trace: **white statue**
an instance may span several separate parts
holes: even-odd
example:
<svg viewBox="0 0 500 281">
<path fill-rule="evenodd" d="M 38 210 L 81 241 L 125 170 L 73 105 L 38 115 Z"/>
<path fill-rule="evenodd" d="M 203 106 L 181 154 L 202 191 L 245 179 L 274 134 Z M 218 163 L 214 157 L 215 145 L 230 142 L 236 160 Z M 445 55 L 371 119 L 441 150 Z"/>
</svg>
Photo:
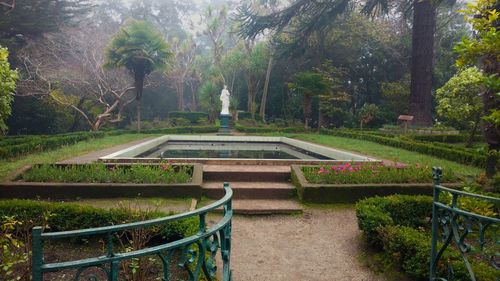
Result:
<svg viewBox="0 0 500 281">
<path fill-rule="evenodd" d="M 227 89 L 227 85 L 224 85 L 224 88 L 221 93 L 220 98 L 220 99 L 222 103 L 222 109 L 221 114 L 229 115 L 230 96 L 230 92 Z"/>
</svg>

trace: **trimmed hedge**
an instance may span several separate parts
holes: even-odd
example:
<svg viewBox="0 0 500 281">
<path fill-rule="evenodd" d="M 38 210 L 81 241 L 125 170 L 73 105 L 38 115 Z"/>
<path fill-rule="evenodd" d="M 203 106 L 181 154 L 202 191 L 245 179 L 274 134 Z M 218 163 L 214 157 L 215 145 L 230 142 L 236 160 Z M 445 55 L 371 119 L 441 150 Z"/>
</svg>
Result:
<svg viewBox="0 0 500 281">
<path fill-rule="evenodd" d="M 169 112 L 168 117 L 169 115 L 169 119 L 183 118 L 188 120 L 193 124 L 198 123 L 199 119 L 203 119 L 204 118 L 208 119 L 208 113 L 202 112 L 189 112 L 171 111 L 173 112 Z"/>
<path fill-rule="evenodd" d="M 468 135 L 461 134 L 459 135 L 409 135 L 408 137 L 412 139 L 417 141 L 430 142 L 454 143 L 463 143 L 467 141 L 469 137 Z M 477 135 L 474 137 L 474 141 L 480 141 L 484 140 L 483 136 Z"/>
<path fill-rule="evenodd" d="M 187 127 L 176 127 L 156 129 L 146 130 L 141 130 L 140 134 L 193 134 L 210 133 L 214 133 L 219 131 L 219 127 L 215 126 L 191 126 Z M 107 131 L 106 134 L 109 135 L 134 134 L 139 133 L 135 130 L 114 130 L 112 131 Z"/>
<path fill-rule="evenodd" d="M 431 241 L 431 236 L 428 230 L 432 213 L 432 198 L 428 196 L 416 196 L 395 195 L 386 197 L 375 197 L 362 200 L 356 204 L 356 212 L 359 228 L 363 231 L 363 235 L 369 244 L 383 250 L 388 259 L 396 262 L 405 273 L 412 277 L 421 280 L 429 280 L 429 272 Z M 465 267 L 458 251 L 453 248 L 447 248 L 441 260 L 449 262 L 454 270 L 454 280 L 469 280 Z M 471 259 L 477 280 L 495 280 L 498 275 L 497 270 L 482 262 Z M 445 265 L 441 263 L 438 271 L 441 276 L 447 276 Z"/>
<path fill-rule="evenodd" d="M 321 129 L 321 133 L 335 136 L 359 139 L 370 141 L 393 147 L 401 148 L 406 150 L 413 151 L 432 156 L 468 165 L 471 165 L 479 167 L 486 167 L 486 155 L 481 154 L 469 151 L 459 148 L 454 148 L 438 143 L 427 143 L 406 139 L 402 139 L 391 137 L 386 137 L 378 135 L 361 133 L 361 132 L 346 131 Z"/>
<path fill-rule="evenodd" d="M 74 144 L 81 141 L 92 139 L 101 138 L 105 136 L 105 132 L 81 132 L 79 133 L 68 134 L 49 136 L 29 136 L 25 138 L 16 138 L 11 141 L 8 138 L 0 142 L 0 159 L 5 159 L 29 153 L 53 149 L 61 147 L 61 146 Z"/>
<path fill-rule="evenodd" d="M 301 133 L 307 131 L 302 127 L 287 127 L 283 128 L 273 127 L 249 127 L 236 124 L 235 129 L 240 132 L 247 133 Z"/>
<path fill-rule="evenodd" d="M 137 221 L 142 217 L 146 219 L 152 219 L 174 214 L 155 211 L 147 212 L 141 214 L 141 211 L 132 211 L 128 209 L 103 209 L 71 203 L 57 203 L 29 200 L 17 200 L 12 200 L 0 201 L 0 224 L 4 223 L 5 217 L 14 217 L 15 220 L 28 224 L 36 224 L 44 221 L 43 216 L 48 217 L 47 224 L 50 228 L 50 232 L 63 231 L 91 228 L 125 223 Z M 153 230 L 164 239 L 168 241 L 176 240 L 196 233 L 198 226 L 198 222 L 196 218 L 189 218 L 168 223 L 157 229 L 153 228 Z M 23 229 L 27 226 L 20 225 Z"/>
</svg>

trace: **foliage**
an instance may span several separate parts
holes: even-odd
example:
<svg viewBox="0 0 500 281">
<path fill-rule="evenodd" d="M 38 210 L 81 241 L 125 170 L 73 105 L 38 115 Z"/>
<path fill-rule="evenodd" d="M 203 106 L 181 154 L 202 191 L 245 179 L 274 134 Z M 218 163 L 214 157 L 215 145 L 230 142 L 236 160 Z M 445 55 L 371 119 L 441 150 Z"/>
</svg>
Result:
<svg viewBox="0 0 500 281">
<path fill-rule="evenodd" d="M 358 114 L 358 118 L 360 123 L 360 128 L 362 129 L 363 127 L 371 122 L 379 112 L 379 108 L 377 105 L 373 104 L 364 104 L 362 108 L 360 110 Z"/>
<path fill-rule="evenodd" d="M 78 132 L 76 133 L 72 133 L 50 136 L 34 136 L 0 139 L 0 159 L 4 159 L 19 156 L 25 154 L 41 151 L 51 150 L 66 145 L 70 145 L 81 141 L 103 137 L 105 134 L 101 132 L 97 133 L 83 132 Z"/>
<path fill-rule="evenodd" d="M 481 72 L 476 67 L 472 67 L 461 71 L 453 77 L 442 87 L 436 91 L 436 95 L 437 105 L 436 110 L 439 116 L 445 119 L 451 125 L 455 127 L 459 126 L 470 130 L 473 135 L 481 119 L 483 109 L 481 96 L 482 88 L 482 83 L 484 78 Z"/>
<path fill-rule="evenodd" d="M 418 164 L 414 166 L 410 166 L 402 164 L 397 164 L 393 167 L 384 165 L 383 163 L 377 164 L 355 164 L 348 163 L 339 165 L 325 166 L 306 166 L 302 168 L 307 181 L 311 183 L 318 184 L 324 183 L 329 184 L 353 184 L 404 183 L 427 183 L 432 182 L 432 173 L 430 167 L 423 167 Z M 445 173 L 443 179 L 444 182 L 457 182 L 459 179 L 451 172 Z"/>
<path fill-rule="evenodd" d="M 5 123 L 7 119 L 11 114 L 11 104 L 13 100 L 13 95 L 16 88 L 16 81 L 18 77 L 17 70 L 10 70 L 10 65 L 8 61 L 8 50 L 0 46 L 0 133 L 7 131 L 7 126 Z"/>
<path fill-rule="evenodd" d="M 191 180 L 193 166 L 175 166 L 168 163 L 162 163 L 158 165 L 143 165 L 121 166 L 107 166 L 103 164 L 71 165 L 66 166 L 42 165 L 36 165 L 21 175 L 22 180 L 29 182 L 73 182 L 96 183 L 160 183 L 164 184 L 175 183 L 185 183 Z"/>
<path fill-rule="evenodd" d="M 204 112 L 187 112 L 171 111 L 173 112 L 169 112 L 169 118 L 182 118 L 187 119 L 190 123 L 194 124 L 198 123 L 200 119 L 207 118 L 208 118 L 208 114 Z"/>
<path fill-rule="evenodd" d="M 140 104 L 142 97 L 145 78 L 151 73 L 156 70 L 165 69 L 172 56 L 170 49 L 162 34 L 158 31 L 149 23 L 145 21 L 132 20 L 128 20 L 124 25 L 121 30 L 112 40 L 106 51 L 106 61 L 105 66 L 109 68 L 115 68 L 124 67 L 128 69 L 133 77 L 136 91 L 136 99 L 139 103 L 137 107 L 138 131 L 140 131 Z"/>
<path fill-rule="evenodd" d="M 388 259 L 398 266 L 411 277 L 424 280 L 428 278 L 429 271 L 431 239 L 429 231 L 432 208 L 432 198 L 427 196 L 415 196 L 396 195 L 385 197 L 375 197 L 362 200 L 356 204 L 356 212 L 359 227 L 363 231 L 363 235 L 369 244 L 383 250 Z M 465 270 L 462 259 L 456 249 L 448 247 L 443 257 L 454 269 L 454 279 L 459 280 L 470 280 Z M 497 273 L 495 269 L 491 267 L 479 258 L 472 260 L 472 266 L 478 280 L 495 280 Z M 441 275 L 446 276 L 446 269 L 443 265 L 438 268 Z"/>
<path fill-rule="evenodd" d="M 0 233 L 3 233 L 0 236 L 0 249 L 2 249 L 0 256 L 0 262 L 2 265 L 0 268 L 0 274 L 10 280 L 20 280 L 21 276 L 17 275 L 14 271 L 15 267 L 28 261 L 28 254 L 21 251 L 24 246 L 24 243 L 14 236 L 14 231 L 22 222 L 15 220 L 15 218 L 6 216 L 2 220 L 3 222 L 0 226 Z"/>
<path fill-rule="evenodd" d="M 389 146 L 396 147 L 429 155 L 436 157 L 445 159 L 468 165 L 472 165 L 480 167 L 484 167 L 486 164 L 486 155 L 452 146 L 446 146 L 440 143 L 427 143 L 414 140 L 383 136 L 372 134 L 350 131 L 328 130 L 324 129 L 321 133 L 350 138 L 367 140 Z"/>
<path fill-rule="evenodd" d="M 31 269 L 31 264 L 28 260 L 31 256 L 30 245 L 31 247 L 31 229 L 35 226 L 50 227 L 50 231 L 65 231 L 97 227 L 120 224 L 162 217 L 174 214 L 150 210 L 146 211 L 123 207 L 106 210 L 72 203 L 56 203 L 28 200 L 4 200 L 0 202 L 0 226 L 10 228 L 7 233 L 2 232 L 0 236 L 0 241 L 9 237 L 16 239 L 25 246 L 17 252 L 17 256 L 12 256 L 13 262 L 17 264 L 17 274 L 23 276 L 28 276 Z M 196 218 L 188 218 L 170 222 L 148 230 L 150 234 L 164 241 L 168 242 L 184 238 L 195 233 L 198 223 Z M 122 234 L 130 238 L 133 233 Z M 16 249 L 11 247 L 9 250 Z"/>
<path fill-rule="evenodd" d="M 383 100 L 385 105 L 397 116 L 404 114 L 408 114 L 409 110 L 410 90 L 410 80 L 408 76 L 405 76 L 402 80 L 394 82 L 381 82 L 381 97 Z"/>
</svg>

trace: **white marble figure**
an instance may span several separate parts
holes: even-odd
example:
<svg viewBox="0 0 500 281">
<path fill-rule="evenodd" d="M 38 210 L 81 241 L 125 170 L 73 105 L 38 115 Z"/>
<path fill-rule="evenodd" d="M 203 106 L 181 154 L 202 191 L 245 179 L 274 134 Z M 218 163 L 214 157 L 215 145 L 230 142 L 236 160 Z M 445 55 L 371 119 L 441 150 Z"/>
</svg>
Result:
<svg viewBox="0 0 500 281">
<path fill-rule="evenodd" d="M 224 85 L 224 88 L 221 93 L 220 98 L 220 99 L 222 103 L 222 109 L 221 114 L 225 115 L 229 115 L 230 96 L 230 92 L 227 89 L 227 85 Z"/>
</svg>

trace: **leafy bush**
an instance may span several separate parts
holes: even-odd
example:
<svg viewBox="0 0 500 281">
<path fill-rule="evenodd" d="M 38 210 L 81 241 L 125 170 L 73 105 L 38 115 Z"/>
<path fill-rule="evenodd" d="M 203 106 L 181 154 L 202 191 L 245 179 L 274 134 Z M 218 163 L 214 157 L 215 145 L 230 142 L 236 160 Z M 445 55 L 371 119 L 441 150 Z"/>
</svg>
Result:
<svg viewBox="0 0 500 281">
<path fill-rule="evenodd" d="M 347 163 L 338 165 L 326 166 L 303 166 L 302 170 L 308 182 L 316 184 L 366 184 L 389 183 L 424 183 L 431 182 L 432 176 L 432 172 L 429 167 L 409 166 L 398 164 L 393 167 L 384 165 L 383 163 L 371 165 L 365 164 L 355 164 Z M 450 172 L 443 175 L 443 182 L 455 182 L 459 179 Z"/>
<path fill-rule="evenodd" d="M 31 267 L 30 259 L 31 253 L 31 231 L 34 226 L 42 226 L 45 232 L 65 231 L 113 225 L 158 218 L 174 214 L 172 213 L 165 213 L 153 210 L 135 210 L 131 208 L 123 207 L 109 210 L 69 203 L 56 203 L 28 200 L 9 200 L 0 202 L 0 225 L 3 230 L 0 235 L 0 245 L 5 246 L 0 255 L 3 269 L 4 267 L 2 254 L 11 253 L 7 261 L 9 266 L 4 268 L 9 271 L 10 280 L 17 280 L 16 276 L 29 279 Z M 195 234 L 198 228 L 198 219 L 192 217 L 171 222 L 139 231 L 128 230 L 119 236 L 118 242 L 124 247 L 128 247 L 122 240 L 133 246 L 140 242 L 149 243 L 152 237 L 156 237 L 162 241 L 171 242 Z M 143 236 L 136 236 L 139 232 Z"/>
<path fill-rule="evenodd" d="M 449 160 L 468 165 L 482 167 L 486 167 L 486 155 L 455 147 L 447 146 L 440 143 L 426 143 L 413 140 L 382 136 L 374 134 L 343 130 L 330 130 L 322 129 L 321 133 L 342 137 L 366 140 L 389 146 L 400 148 Z"/>
<path fill-rule="evenodd" d="M 242 111 L 238 111 L 238 120 L 248 120 L 253 119 L 251 113 L 249 112 Z"/>
<path fill-rule="evenodd" d="M 305 131 L 304 127 L 289 127 L 281 128 L 272 126 L 260 127 L 255 127 L 243 126 L 239 124 L 235 124 L 235 129 L 240 132 L 249 133 L 280 133 L 278 132 L 285 133 L 298 133 L 303 132 Z"/>
<path fill-rule="evenodd" d="M 50 164 L 36 165 L 21 175 L 23 180 L 29 182 L 78 182 L 101 183 L 184 183 L 189 182 L 192 176 L 193 170 L 193 166 L 175 166 L 165 163 L 158 165 L 142 165 L 120 166 L 107 166 L 103 164 L 69 165 L 65 166 L 51 165 Z"/>
<path fill-rule="evenodd" d="M 189 112 L 171 111 L 173 112 L 169 112 L 169 119 L 177 119 L 181 118 L 186 120 L 192 124 L 197 124 L 200 119 L 204 119 L 205 117 L 208 121 L 208 113 L 202 112 Z M 184 126 L 182 125 L 177 125 L 180 126 Z"/>
<path fill-rule="evenodd" d="M 369 244 L 383 250 L 387 259 L 396 264 L 408 275 L 419 280 L 429 280 L 431 237 L 429 231 L 432 212 L 432 198 L 428 196 L 416 196 L 394 195 L 386 197 L 375 197 L 362 200 L 356 204 L 356 212 L 359 228 L 363 231 L 363 235 Z M 454 280 L 469 280 L 464 264 L 457 250 L 448 246 L 441 260 L 449 262 L 454 270 Z M 477 280 L 496 280 L 497 271 L 479 259 L 470 258 Z M 442 262 L 438 270 L 442 276 L 446 276 L 446 269 Z"/>
</svg>

